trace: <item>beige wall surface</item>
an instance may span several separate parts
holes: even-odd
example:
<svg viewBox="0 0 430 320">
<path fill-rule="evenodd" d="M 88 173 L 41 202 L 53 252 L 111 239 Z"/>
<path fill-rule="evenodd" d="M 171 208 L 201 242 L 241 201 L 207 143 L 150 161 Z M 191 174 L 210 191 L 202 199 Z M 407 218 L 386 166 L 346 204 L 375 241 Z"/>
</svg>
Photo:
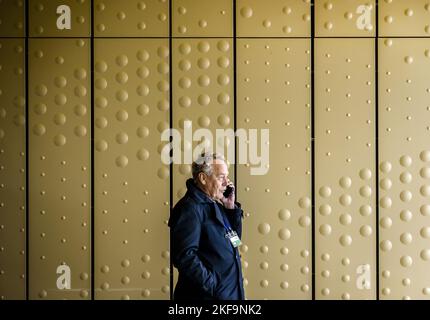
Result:
<svg viewBox="0 0 430 320">
<path fill-rule="evenodd" d="M 0 1 L 0 299 L 170 299 L 178 274 L 171 265 L 168 220 L 172 208 L 186 192 L 185 182 L 191 175 L 191 164 L 185 160 L 198 147 L 234 152 L 227 159 L 230 175 L 237 188 L 237 198 L 244 210 L 241 253 L 245 290 L 247 299 L 337 299 L 430 299 L 430 135 L 430 72 L 430 1 L 288 0 L 93 0 L 6 0 Z M 180 160 L 170 165 L 164 161 L 169 140 L 164 138 L 170 127 L 183 139 L 176 146 Z M 266 154 L 268 162 L 256 163 L 249 155 L 255 150 L 257 158 Z M 192 129 L 194 136 L 189 142 L 184 135 Z M 269 141 L 260 140 L 264 131 L 269 133 Z M 259 165 L 263 175 L 252 171 Z"/>
</svg>

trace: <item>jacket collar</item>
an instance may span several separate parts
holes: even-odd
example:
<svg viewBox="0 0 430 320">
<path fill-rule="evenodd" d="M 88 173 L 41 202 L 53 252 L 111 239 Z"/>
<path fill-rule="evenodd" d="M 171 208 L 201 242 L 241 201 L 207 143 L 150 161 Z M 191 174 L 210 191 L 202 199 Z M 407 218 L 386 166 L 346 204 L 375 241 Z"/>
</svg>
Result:
<svg viewBox="0 0 430 320">
<path fill-rule="evenodd" d="M 186 181 L 187 191 L 190 197 L 191 197 L 200 203 L 207 203 L 212 205 L 214 209 L 217 220 L 224 226 L 224 222 L 223 215 L 218 204 L 215 200 L 212 199 L 197 186 L 192 178 L 191 178 Z"/>
<path fill-rule="evenodd" d="M 212 199 L 198 187 L 192 178 L 191 178 L 186 181 L 186 184 L 188 192 L 188 193 L 193 199 L 201 203 L 213 203 L 216 202 Z"/>
</svg>

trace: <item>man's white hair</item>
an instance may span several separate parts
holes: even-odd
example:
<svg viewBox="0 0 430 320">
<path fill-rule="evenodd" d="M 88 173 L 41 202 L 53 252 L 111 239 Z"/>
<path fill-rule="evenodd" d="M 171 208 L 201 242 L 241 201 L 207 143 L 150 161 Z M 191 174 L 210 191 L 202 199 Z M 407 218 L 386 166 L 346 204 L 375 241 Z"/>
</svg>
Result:
<svg viewBox="0 0 430 320">
<path fill-rule="evenodd" d="M 198 174 L 201 172 L 206 173 L 204 174 L 211 175 L 213 172 L 213 167 L 212 165 L 214 160 L 221 160 L 225 162 L 225 159 L 221 154 L 217 153 L 203 153 L 193 162 L 192 167 L 192 175 L 194 180 L 197 180 Z"/>
</svg>

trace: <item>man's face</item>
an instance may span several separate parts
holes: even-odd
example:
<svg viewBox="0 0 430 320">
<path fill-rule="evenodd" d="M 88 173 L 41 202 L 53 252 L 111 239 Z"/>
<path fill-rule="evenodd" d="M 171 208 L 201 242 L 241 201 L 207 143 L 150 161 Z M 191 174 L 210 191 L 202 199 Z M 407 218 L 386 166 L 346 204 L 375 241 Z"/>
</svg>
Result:
<svg viewBox="0 0 430 320">
<path fill-rule="evenodd" d="M 223 198 L 223 194 L 229 182 L 228 177 L 228 171 L 227 166 L 224 161 L 216 159 L 212 165 L 213 171 L 212 175 L 206 177 L 205 182 L 207 183 L 203 187 L 205 192 L 211 197 L 215 199 L 221 200 Z"/>
</svg>

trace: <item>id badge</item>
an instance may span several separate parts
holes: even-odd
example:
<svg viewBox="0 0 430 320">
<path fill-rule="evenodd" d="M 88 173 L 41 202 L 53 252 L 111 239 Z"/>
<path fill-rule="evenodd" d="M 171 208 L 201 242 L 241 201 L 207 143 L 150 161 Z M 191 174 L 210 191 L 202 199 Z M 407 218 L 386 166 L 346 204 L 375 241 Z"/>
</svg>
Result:
<svg viewBox="0 0 430 320">
<path fill-rule="evenodd" d="M 230 234 L 229 233 L 228 237 L 234 248 L 235 248 L 241 245 L 241 241 L 236 232 L 234 232 Z"/>
</svg>

